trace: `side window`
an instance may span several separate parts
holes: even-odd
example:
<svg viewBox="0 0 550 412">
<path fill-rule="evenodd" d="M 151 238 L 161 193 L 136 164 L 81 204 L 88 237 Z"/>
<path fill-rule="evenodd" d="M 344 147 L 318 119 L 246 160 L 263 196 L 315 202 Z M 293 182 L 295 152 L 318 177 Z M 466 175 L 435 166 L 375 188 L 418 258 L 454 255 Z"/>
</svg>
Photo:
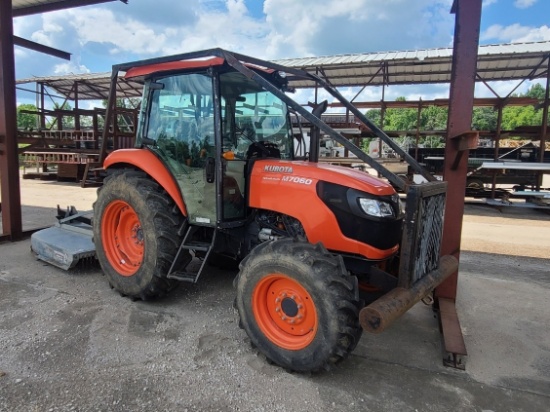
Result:
<svg viewBox="0 0 550 412">
<path fill-rule="evenodd" d="M 211 76 L 199 74 L 185 74 L 156 80 L 156 84 L 163 84 L 162 88 L 153 91 L 146 130 L 146 136 L 157 141 L 157 145 L 171 160 L 180 165 L 200 167 L 208 155 L 212 156 L 214 152 L 214 125 Z"/>
</svg>

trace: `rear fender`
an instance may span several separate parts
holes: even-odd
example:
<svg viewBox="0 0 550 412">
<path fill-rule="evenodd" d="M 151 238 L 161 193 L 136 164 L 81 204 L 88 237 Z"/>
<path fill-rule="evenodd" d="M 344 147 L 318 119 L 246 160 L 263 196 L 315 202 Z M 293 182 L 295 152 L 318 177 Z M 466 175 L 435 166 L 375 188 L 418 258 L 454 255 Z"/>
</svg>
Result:
<svg viewBox="0 0 550 412">
<path fill-rule="evenodd" d="M 152 177 L 170 196 L 174 201 L 184 216 L 187 216 L 186 208 L 178 185 L 175 179 L 169 171 L 164 163 L 154 154 L 150 151 L 145 149 L 120 149 L 113 152 L 104 160 L 104 169 L 122 167 L 128 165 L 133 166 L 143 171 Z"/>
</svg>

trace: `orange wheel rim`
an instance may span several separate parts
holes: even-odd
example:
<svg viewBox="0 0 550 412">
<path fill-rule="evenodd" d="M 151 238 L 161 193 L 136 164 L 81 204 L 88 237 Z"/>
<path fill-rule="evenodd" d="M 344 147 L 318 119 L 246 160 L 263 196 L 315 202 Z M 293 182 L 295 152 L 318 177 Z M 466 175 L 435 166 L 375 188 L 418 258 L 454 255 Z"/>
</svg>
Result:
<svg viewBox="0 0 550 412">
<path fill-rule="evenodd" d="M 318 320 L 314 302 L 307 290 L 298 282 L 282 274 L 270 274 L 261 280 L 254 289 L 252 299 L 254 316 L 259 327 L 266 337 L 273 343 L 284 349 L 293 350 L 301 350 L 308 346 L 313 340 L 317 332 Z"/>
<path fill-rule="evenodd" d="M 101 225 L 101 231 L 102 243 L 108 260 L 112 267 L 122 276 L 131 276 L 135 274 L 141 265 L 144 253 L 144 239 L 140 221 L 136 212 L 129 204 L 121 200 L 117 200 L 108 204 L 104 212 Z"/>
</svg>

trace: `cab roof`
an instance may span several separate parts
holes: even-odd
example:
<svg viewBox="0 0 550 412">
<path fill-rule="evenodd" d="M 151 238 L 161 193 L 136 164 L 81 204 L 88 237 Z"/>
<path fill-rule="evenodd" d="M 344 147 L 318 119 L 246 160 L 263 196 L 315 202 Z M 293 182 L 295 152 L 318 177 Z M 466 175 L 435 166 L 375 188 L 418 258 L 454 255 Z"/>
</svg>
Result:
<svg viewBox="0 0 550 412">
<path fill-rule="evenodd" d="M 184 60 L 180 60 L 161 63 L 155 63 L 147 65 L 134 67 L 127 70 L 125 76 L 126 79 L 146 76 L 153 73 L 176 70 L 189 69 L 194 69 L 207 68 L 215 66 L 222 66 L 226 60 L 218 56 L 206 59 Z"/>
</svg>

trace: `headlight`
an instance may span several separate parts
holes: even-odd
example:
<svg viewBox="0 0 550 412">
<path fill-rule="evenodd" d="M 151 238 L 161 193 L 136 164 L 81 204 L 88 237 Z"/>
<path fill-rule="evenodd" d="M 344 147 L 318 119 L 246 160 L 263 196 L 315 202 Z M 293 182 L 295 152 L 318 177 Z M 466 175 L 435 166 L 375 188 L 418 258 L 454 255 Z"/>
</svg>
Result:
<svg viewBox="0 0 550 412">
<path fill-rule="evenodd" d="M 380 217 L 393 217 L 395 216 L 391 206 L 389 203 L 369 198 L 359 198 L 359 203 L 362 210 L 367 214 L 371 216 Z"/>
</svg>

